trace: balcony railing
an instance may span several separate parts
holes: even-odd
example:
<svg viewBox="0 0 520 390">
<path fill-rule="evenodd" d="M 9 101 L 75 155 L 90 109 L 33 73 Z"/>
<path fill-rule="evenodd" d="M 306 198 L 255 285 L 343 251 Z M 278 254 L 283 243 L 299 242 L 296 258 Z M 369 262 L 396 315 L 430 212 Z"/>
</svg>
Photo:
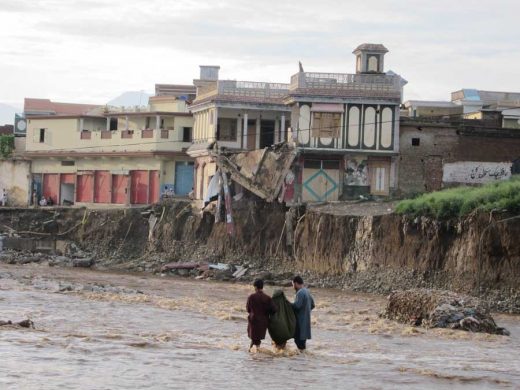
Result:
<svg viewBox="0 0 520 390">
<path fill-rule="evenodd" d="M 129 139 L 133 138 L 133 135 L 134 131 L 132 130 L 124 130 L 122 131 L 121 132 L 121 138 L 125 139 Z"/>
<path fill-rule="evenodd" d="M 298 90 L 313 90 L 342 92 L 355 91 L 392 92 L 400 92 L 402 80 L 400 76 L 396 75 L 378 74 L 350 74 L 328 73 L 301 72 L 292 76 L 289 88 L 291 92 Z"/>
<path fill-rule="evenodd" d="M 204 99 L 216 96 L 222 96 L 244 98 L 250 98 L 254 100 L 271 99 L 278 99 L 282 98 L 288 94 L 289 84 L 279 83 L 252 82 L 247 81 L 221 80 L 211 85 L 200 90 L 199 94 L 196 99 L 196 101 L 200 101 Z"/>
<path fill-rule="evenodd" d="M 153 129 L 145 129 L 141 131 L 141 138 L 153 138 Z"/>
<path fill-rule="evenodd" d="M 90 140 L 92 135 L 91 131 L 87 130 L 82 130 L 80 134 L 80 139 L 85 140 Z"/>
</svg>

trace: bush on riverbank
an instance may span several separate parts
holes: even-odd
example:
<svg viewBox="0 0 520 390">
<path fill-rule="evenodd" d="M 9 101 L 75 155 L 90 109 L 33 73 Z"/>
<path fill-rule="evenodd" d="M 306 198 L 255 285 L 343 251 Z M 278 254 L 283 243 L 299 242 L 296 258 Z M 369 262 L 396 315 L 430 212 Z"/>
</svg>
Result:
<svg viewBox="0 0 520 390">
<path fill-rule="evenodd" d="M 475 210 L 489 211 L 494 210 L 506 210 L 510 212 L 520 212 L 520 177 L 516 176 L 508 180 L 490 183 L 480 187 L 460 187 L 424 194 L 414 199 L 402 200 L 396 207 L 396 212 L 402 214 L 415 215 L 424 215 L 439 218 L 447 218 L 464 216 Z"/>
</svg>

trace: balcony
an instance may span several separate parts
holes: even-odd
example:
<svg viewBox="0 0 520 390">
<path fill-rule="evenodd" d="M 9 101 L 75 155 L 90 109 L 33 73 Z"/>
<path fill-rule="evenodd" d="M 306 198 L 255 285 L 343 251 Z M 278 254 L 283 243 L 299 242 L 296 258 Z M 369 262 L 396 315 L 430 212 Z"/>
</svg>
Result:
<svg viewBox="0 0 520 390">
<path fill-rule="evenodd" d="M 201 89 L 193 104 L 209 100 L 218 100 L 269 103 L 281 103 L 282 98 L 288 94 L 289 84 L 277 83 L 252 82 L 247 81 L 221 80 L 209 86 Z"/>
<path fill-rule="evenodd" d="M 298 95 L 317 96 L 375 98 L 391 98 L 400 99 L 402 86 L 406 83 L 399 75 L 381 74 L 351 74 L 329 73 L 301 72 L 292 76 L 289 88 L 289 95 L 293 96 Z"/>
</svg>

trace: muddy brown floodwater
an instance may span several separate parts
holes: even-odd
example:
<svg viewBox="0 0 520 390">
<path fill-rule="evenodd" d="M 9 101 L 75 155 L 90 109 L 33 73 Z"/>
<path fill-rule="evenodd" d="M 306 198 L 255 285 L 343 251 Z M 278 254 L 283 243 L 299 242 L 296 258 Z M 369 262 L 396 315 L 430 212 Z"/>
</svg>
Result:
<svg viewBox="0 0 520 390">
<path fill-rule="evenodd" d="M 511 331 L 510 337 L 441 330 L 426 330 L 379 319 L 378 314 L 386 303 L 383 297 L 312 288 L 317 307 L 313 314 L 313 336 L 307 353 L 297 354 L 293 347 L 283 355 L 272 354 L 267 339 L 261 352 L 252 356 L 247 351 L 245 300 L 250 290 L 249 286 L 132 274 L 120 274 L 87 270 L 51 268 L 44 265 L 0 265 L 0 320 L 33 319 L 36 329 L 0 328 L 0 389 L 271 389 L 292 388 L 314 389 L 419 389 L 520 388 L 520 324 L 518 316 L 496 315 L 497 322 Z M 288 297 L 294 294 L 286 288 Z"/>
</svg>

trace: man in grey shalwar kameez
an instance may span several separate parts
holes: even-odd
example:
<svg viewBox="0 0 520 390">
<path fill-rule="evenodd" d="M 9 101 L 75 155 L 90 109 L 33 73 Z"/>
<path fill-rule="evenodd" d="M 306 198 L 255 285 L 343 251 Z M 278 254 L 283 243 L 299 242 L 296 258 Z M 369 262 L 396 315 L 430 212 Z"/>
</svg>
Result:
<svg viewBox="0 0 520 390">
<path fill-rule="evenodd" d="M 296 291 L 295 301 L 292 305 L 296 316 L 296 329 L 294 339 L 299 350 L 302 351 L 306 349 L 306 340 L 311 338 L 311 312 L 315 306 L 314 301 L 308 289 L 304 287 L 303 279 L 299 276 L 295 276 L 292 282 L 293 286 Z"/>
</svg>

